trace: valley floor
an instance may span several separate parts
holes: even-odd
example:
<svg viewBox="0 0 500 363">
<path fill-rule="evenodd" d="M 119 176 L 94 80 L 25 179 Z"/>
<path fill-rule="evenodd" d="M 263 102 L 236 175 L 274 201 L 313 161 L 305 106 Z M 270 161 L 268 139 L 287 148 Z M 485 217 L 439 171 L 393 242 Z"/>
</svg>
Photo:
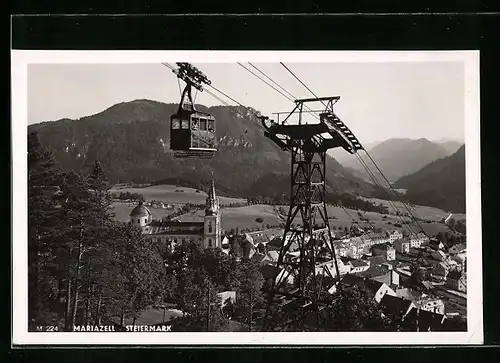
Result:
<svg viewBox="0 0 500 363">
<path fill-rule="evenodd" d="M 227 207 L 232 203 L 245 204 L 245 199 L 219 197 L 222 207 L 222 214 L 221 221 L 223 230 L 239 229 L 258 230 L 280 226 L 286 222 L 287 206 L 275 206 L 258 204 L 235 207 Z M 393 229 L 403 222 L 407 222 L 409 218 L 402 216 L 397 216 L 387 201 L 376 199 L 369 199 L 374 203 L 386 204 L 390 207 L 387 215 L 374 212 L 365 212 L 328 205 L 327 210 L 331 228 L 335 231 L 339 231 L 354 224 L 363 227 L 372 227 L 378 229 L 388 230 Z M 112 192 L 123 192 L 138 193 L 144 196 L 146 201 L 157 200 L 171 205 L 171 209 L 149 207 L 154 219 L 161 219 L 170 215 L 186 204 L 205 204 L 206 192 L 189 188 L 163 185 L 144 188 L 113 189 Z M 410 206 L 411 213 L 423 220 L 418 223 L 412 222 L 409 227 L 415 231 L 419 231 L 421 226 L 428 235 L 434 235 L 441 231 L 445 232 L 450 229 L 441 221 L 450 214 L 436 208 L 421 206 Z M 125 222 L 129 220 L 129 215 L 137 202 L 114 201 L 113 208 L 116 220 Z M 202 220 L 204 213 L 204 209 L 192 209 L 189 213 L 181 215 L 177 218 L 182 221 L 191 221 Z M 406 212 L 405 208 L 398 202 L 393 202 L 400 212 Z M 466 216 L 454 216 L 459 219 Z M 298 223 L 298 218 L 293 222 Z"/>
</svg>

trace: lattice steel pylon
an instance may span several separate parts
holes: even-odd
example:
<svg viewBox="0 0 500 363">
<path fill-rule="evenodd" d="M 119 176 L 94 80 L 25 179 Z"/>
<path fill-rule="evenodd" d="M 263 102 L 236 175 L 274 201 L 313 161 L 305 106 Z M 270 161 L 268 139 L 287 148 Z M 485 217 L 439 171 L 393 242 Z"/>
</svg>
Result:
<svg viewBox="0 0 500 363">
<path fill-rule="evenodd" d="M 287 330 L 287 326 L 293 326 L 292 330 L 307 330 L 318 326 L 325 288 L 322 284 L 326 276 L 334 280 L 340 276 L 332 235 L 330 230 L 325 200 L 326 182 L 326 153 L 329 149 L 341 147 L 351 154 L 363 148 L 355 136 L 334 113 L 333 106 L 340 97 L 297 99 L 295 109 L 280 123 L 265 117 L 260 118 L 266 130 L 265 135 L 291 155 L 291 177 L 289 210 L 273 281 L 269 296 L 267 308 L 262 327 L 264 331 Z M 325 106 L 324 110 L 314 111 L 304 111 L 304 104 L 319 102 Z M 303 114 L 310 114 L 315 112 L 319 113 L 319 123 L 304 123 Z M 291 122 L 295 115 L 299 117 L 295 122 Z M 333 267 L 335 274 L 330 273 Z M 276 319 L 276 314 L 282 315 Z"/>
</svg>

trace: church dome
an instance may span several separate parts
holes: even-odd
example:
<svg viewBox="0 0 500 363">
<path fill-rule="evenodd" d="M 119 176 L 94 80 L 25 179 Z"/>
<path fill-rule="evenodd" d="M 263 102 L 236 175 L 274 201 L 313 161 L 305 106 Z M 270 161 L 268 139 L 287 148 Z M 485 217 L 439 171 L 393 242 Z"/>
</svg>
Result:
<svg viewBox="0 0 500 363">
<path fill-rule="evenodd" d="M 131 211 L 130 216 L 133 217 L 146 217 L 151 215 L 151 213 L 148 208 L 144 206 L 142 201 Z"/>
</svg>

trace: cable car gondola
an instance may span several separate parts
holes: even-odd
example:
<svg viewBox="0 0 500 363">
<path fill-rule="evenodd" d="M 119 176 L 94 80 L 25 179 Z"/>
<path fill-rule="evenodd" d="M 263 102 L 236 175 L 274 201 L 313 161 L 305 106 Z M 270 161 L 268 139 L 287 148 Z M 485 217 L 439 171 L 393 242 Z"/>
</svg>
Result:
<svg viewBox="0 0 500 363">
<path fill-rule="evenodd" d="M 182 93 L 177 113 L 171 116 L 170 144 L 175 156 L 181 158 L 195 158 L 210 159 L 217 150 L 216 145 L 216 133 L 215 118 L 208 113 L 197 111 L 192 98 L 191 91 L 193 87 L 199 91 L 203 91 L 202 84 L 210 84 L 210 82 L 204 74 L 196 68 L 187 63 L 177 63 L 179 69 L 174 71 L 178 77 L 187 83 Z"/>
</svg>

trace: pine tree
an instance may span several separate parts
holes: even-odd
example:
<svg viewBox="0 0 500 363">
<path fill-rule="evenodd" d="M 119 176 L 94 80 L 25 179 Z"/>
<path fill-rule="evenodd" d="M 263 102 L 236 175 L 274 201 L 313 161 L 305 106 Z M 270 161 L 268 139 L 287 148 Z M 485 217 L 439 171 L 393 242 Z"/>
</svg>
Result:
<svg viewBox="0 0 500 363">
<path fill-rule="evenodd" d="M 238 265 L 238 279 L 240 283 L 237 291 L 236 314 L 239 320 L 246 323 L 249 331 L 252 331 L 252 327 L 254 322 L 254 316 L 258 309 L 263 308 L 264 298 L 262 290 L 264 283 L 264 279 L 257 263 L 253 261 L 246 261 Z"/>
<path fill-rule="evenodd" d="M 60 245 L 60 268 L 65 271 L 66 289 L 65 287 L 66 299 L 65 330 L 71 330 L 73 325 L 75 325 L 80 301 L 80 291 L 82 286 L 84 273 L 83 270 L 87 252 L 94 247 L 95 240 L 89 227 L 93 221 L 93 215 L 88 212 L 92 209 L 92 203 L 89 185 L 84 177 L 74 172 L 71 172 L 64 175 L 62 186 L 62 192 L 65 197 L 65 201 L 61 209 L 63 213 L 65 224 L 60 227 L 58 241 Z"/>
<path fill-rule="evenodd" d="M 224 331 L 228 322 L 223 316 L 220 299 L 217 296 L 217 291 L 211 282 L 208 275 L 203 267 L 194 268 L 186 267 L 179 276 L 178 295 L 178 306 L 184 313 L 183 317 L 175 319 L 173 322 L 174 330 L 181 331 Z"/>
<path fill-rule="evenodd" d="M 390 331 L 394 326 L 390 320 L 385 317 L 370 292 L 361 286 L 354 286 L 351 288 L 342 290 L 341 292 L 324 311 L 324 313 L 320 328 L 323 331 L 337 331 L 341 332 L 354 331 L 368 331 L 372 332 L 379 331 Z"/>
<path fill-rule="evenodd" d="M 53 297 L 57 295 L 56 280 L 49 272 L 54 256 L 50 246 L 51 236 L 56 228 L 58 222 L 56 205 L 57 187 L 59 176 L 52 154 L 40 144 L 37 134 L 32 132 L 28 137 L 28 318 L 30 330 L 37 325 L 57 323 L 57 300 Z"/>
<path fill-rule="evenodd" d="M 96 324 L 100 323 L 103 300 L 102 286 L 98 283 L 106 279 L 106 274 L 112 274 L 109 270 L 110 261 L 113 257 L 110 253 L 110 245 L 109 241 L 114 238 L 115 227 L 112 218 L 111 207 L 112 201 L 110 191 L 111 187 L 99 161 L 96 161 L 91 172 L 86 179 L 89 192 L 85 194 L 89 197 L 87 208 L 85 212 L 86 216 L 86 226 L 87 233 L 90 237 L 89 245 L 83 257 L 82 266 L 82 298 L 85 302 L 84 316 L 83 320 L 85 324 L 91 320 Z"/>
<path fill-rule="evenodd" d="M 166 271 L 159 248 L 149 239 L 145 238 L 138 229 L 130 225 L 117 224 L 114 228 L 114 234 L 107 248 L 110 256 L 105 274 L 102 274 L 99 286 L 105 301 L 103 314 L 105 313 L 109 316 L 120 316 L 123 322 L 124 318 L 137 316 L 150 305 L 163 302 L 165 296 L 171 293 L 165 291 L 167 285 Z"/>
</svg>

